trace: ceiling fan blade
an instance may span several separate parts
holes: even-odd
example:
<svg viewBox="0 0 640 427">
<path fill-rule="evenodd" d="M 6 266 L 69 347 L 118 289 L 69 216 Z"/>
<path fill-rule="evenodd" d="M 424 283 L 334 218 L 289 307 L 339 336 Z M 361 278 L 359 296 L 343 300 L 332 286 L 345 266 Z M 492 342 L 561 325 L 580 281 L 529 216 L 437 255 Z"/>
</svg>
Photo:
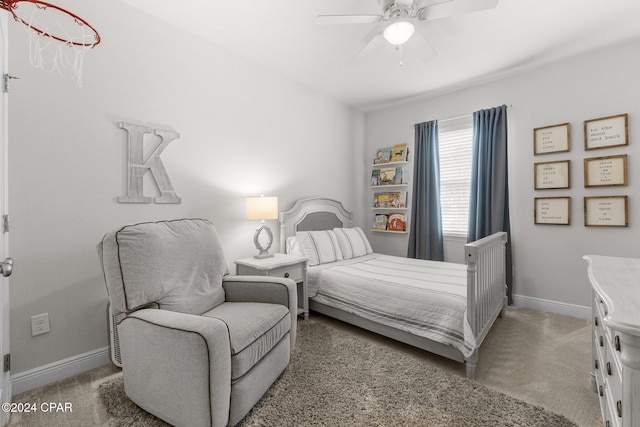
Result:
<svg viewBox="0 0 640 427">
<path fill-rule="evenodd" d="M 418 59 L 424 62 L 427 62 L 435 58 L 438 54 L 437 50 L 433 46 L 428 40 L 427 36 L 423 32 L 419 27 L 411 39 L 406 43 L 408 52 L 409 50 L 412 55 L 416 55 Z"/>
<path fill-rule="evenodd" d="M 380 22 L 383 16 L 377 15 L 318 15 L 315 20 L 316 24 L 330 25 L 337 24 L 368 24 Z"/>
<path fill-rule="evenodd" d="M 451 0 L 422 7 L 418 11 L 417 15 L 422 20 L 433 20 L 467 13 L 495 8 L 498 4 L 499 0 Z"/>
<path fill-rule="evenodd" d="M 356 54 L 347 64 L 348 67 L 355 66 L 362 62 L 368 55 L 379 47 L 384 41 L 384 40 L 381 36 L 385 26 L 379 24 L 373 29 L 364 37 L 362 41 L 364 45 Z"/>
</svg>

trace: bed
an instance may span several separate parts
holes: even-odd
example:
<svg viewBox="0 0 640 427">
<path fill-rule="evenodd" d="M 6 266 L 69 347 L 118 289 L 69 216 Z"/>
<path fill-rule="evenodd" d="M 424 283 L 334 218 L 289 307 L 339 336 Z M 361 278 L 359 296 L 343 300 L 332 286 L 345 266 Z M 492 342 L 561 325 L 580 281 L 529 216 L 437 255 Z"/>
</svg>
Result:
<svg viewBox="0 0 640 427">
<path fill-rule="evenodd" d="M 352 227 L 352 216 L 339 201 L 326 198 L 308 198 L 297 201 L 291 209 L 280 213 L 280 251 L 307 256 L 309 265 L 305 278 L 311 310 L 465 364 L 467 378 L 474 378 L 479 348 L 494 322 L 507 304 L 505 277 L 505 255 L 506 233 L 500 232 L 465 245 L 465 264 L 419 260 L 374 253 L 363 231 L 358 227 Z"/>
</svg>

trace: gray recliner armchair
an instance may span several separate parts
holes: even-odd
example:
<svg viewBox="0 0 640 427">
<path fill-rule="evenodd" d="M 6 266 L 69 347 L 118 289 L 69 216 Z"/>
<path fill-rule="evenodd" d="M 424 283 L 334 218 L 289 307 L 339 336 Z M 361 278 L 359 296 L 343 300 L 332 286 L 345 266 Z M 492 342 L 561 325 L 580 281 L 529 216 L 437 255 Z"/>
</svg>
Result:
<svg viewBox="0 0 640 427">
<path fill-rule="evenodd" d="M 289 364 L 291 350 L 295 346 L 297 302 L 296 285 L 291 279 L 257 276 L 229 276 L 229 266 L 219 238 L 211 222 L 200 219 L 183 219 L 125 226 L 105 235 L 97 246 L 114 318 L 122 319 L 117 324 L 125 390 L 129 398 L 143 409 L 176 426 L 214 426 L 235 425 L 246 415 Z"/>
</svg>

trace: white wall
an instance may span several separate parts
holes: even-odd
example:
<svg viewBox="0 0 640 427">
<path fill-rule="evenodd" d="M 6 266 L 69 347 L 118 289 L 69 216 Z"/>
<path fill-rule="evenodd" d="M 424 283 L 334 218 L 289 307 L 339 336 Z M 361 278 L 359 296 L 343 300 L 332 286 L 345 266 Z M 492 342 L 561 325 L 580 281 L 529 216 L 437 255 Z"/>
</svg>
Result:
<svg viewBox="0 0 640 427">
<path fill-rule="evenodd" d="M 413 124 L 430 120 L 451 118 L 504 104 L 511 105 L 508 111 L 509 127 L 509 157 L 511 226 L 515 266 L 514 294 L 580 306 L 590 306 L 590 290 L 587 282 L 586 263 L 580 258 L 586 254 L 603 254 L 615 256 L 640 257 L 640 240 L 637 236 L 640 218 L 638 205 L 640 184 L 637 171 L 640 166 L 640 106 L 638 102 L 640 66 L 640 41 L 588 54 L 518 75 L 429 99 L 425 99 L 370 113 L 366 117 L 366 149 L 364 155 L 370 161 L 376 148 L 413 140 Z M 584 152 L 583 121 L 623 113 L 629 113 L 629 146 Z M 628 153 L 629 186 L 616 188 L 585 189 L 583 182 L 583 158 Z M 629 195 L 629 228 L 597 228 L 584 226 L 583 197 L 598 195 Z M 553 160 L 571 160 L 571 188 L 567 190 L 533 191 L 533 163 Z M 571 123 L 571 152 L 533 156 L 533 128 L 566 122 Z M 571 226 L 533 225 L 533 199 L 544 196 L 571 196 Z M 406 255 L 408 236 L 389 236 L 385 234 L 369 233 L 374 250 L 399 255 Z M 363 209 L 369 208 L 370 200 L 366 197 Z"/>
<path fill-rule="evenodd" d="M 27 57 L 28 45 L 22 25 L 10 22 L 10 72 L 21 79 L 12 82 L 9 107 L 11 250 L 17 266 L 11 280 L 11 332 L 12 370 L 14 374 L 107 346 L 106 292 L 95 249 L 104 233 L 122 224 L 180 217 L 204 217 L 212 220 L 225 244 L 229 261 L 256 253 L 252 237 L 256 224 L 244 220 L 244 196 L 262 194 L 279 196 L 281 210 L 288 209 L 298 197 L 323 196 L 341 199 L 349 210 L 357 209 L 353 181 L 354 152 L 362 153 L 363 116 L 342 105 L 134 9 L 118 1 L 87 0 L 81 3 L 68 0 L 55 3 L 69 8 L 99 30 L 103 42 L 86 54 L 82 89 L 74 81 L 30 67 Z M 116 197 L 126 194 L 126 133 L 117 127 L 119 120 L 177 131 L 181 138 L 170 144 L 161 157 L 182 203 L 177 205 L 117 204 Z M 31 338 L 29 317 L 46 312 L 50 314 L 51 333 Z M 153 181 L 147 178 L 145 193 L 154 196 Z M 277 240 L 278 228 L 276 220 L 271 224 Z"/>
</svg>

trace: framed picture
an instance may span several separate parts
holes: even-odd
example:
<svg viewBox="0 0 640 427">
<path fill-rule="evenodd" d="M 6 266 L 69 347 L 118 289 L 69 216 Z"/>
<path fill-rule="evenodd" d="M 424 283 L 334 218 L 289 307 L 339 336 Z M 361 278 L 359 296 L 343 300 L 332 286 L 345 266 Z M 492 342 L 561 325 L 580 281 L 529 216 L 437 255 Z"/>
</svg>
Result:
<svg viewBox="0 0 640 427">
<path fill-rule="evenodd" d="M 622 114 L 620 115 L 612 116 L 584 121 L 585 150 L 597 149 L 628 145 L 628 114 Z"/>
<path fill-rule="evenodd" d="M 570 124 L 568 123 L 561 124 L 537 128 L 534 129 L 534 155 L 562 152 L 570 151 Z"/>
<path fill-rule="evenodd" d="M 534 185 L 536 190 L 545 189 L 562 189 L 570 187 L 570 160 L 560 161 L 534 163 Z"/>
<path fill-rule="evenodd" d="M 628 219 L 627 196 L 595 196 L 593 197 L 584 197 L 585 226 L 607 226 L 628 227 Z"/>
<path fill-rule="evenodd" d="M 612 156 L 592 158 L 584 158 L 584 181 L 585 187 L 612 186 L 625 186 L 628 184 L 627 179 L 627 155 Z"/>
<path fill-rule="evenodd" d="M 565 225 L 570 225 L 570 209 L 571 201 L 570 197 L 550 197 L 546 198 L 534 198 L 534 224 L 540 224 Z"/>
</svg>

